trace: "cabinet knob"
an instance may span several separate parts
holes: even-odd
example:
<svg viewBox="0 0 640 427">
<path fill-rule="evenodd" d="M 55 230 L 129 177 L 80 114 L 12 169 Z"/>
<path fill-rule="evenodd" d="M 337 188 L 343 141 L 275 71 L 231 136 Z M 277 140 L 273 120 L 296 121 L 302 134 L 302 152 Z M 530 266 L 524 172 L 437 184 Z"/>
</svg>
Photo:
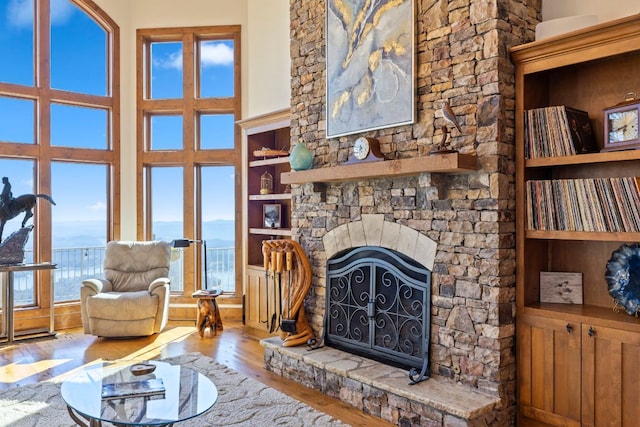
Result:
<svg viewBox="0 0 640 427">
<path fill-rule="evenodd" d="M 592 326 L 591 325 L 588 331 L 588 333 L 589 337 L 593 337 L 594 336 L 596 331 L 594 330 Z"/>
<path fill-rule="evenodd" d="M 569 323 L 567 323 L 566 327 L 566 331 L 569 333 L 571 333 L 573 330 L 573 326 Z"/>
</svg>

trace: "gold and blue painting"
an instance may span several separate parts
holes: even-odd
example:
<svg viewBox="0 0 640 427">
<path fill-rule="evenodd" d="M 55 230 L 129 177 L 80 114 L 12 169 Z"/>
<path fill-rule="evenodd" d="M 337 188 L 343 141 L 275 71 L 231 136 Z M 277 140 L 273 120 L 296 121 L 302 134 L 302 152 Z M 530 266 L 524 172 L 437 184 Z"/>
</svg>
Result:
<svg viewBox="0 0 640 427">
<path fill-rule="evenodd" d="M 414 10 L 413 0 L 327 0 L 326 55 L 327 77 L 326 83 L 327 97 L 327 138 L 371 130 L 413 123 L 415 111 L 414 82 Z"/>
</svg>

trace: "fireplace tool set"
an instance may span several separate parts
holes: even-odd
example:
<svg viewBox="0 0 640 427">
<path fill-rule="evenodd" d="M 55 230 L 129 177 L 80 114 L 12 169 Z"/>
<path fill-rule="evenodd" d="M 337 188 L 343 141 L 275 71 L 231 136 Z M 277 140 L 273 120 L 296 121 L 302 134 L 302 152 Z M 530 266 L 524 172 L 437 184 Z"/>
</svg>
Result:
<svg viewBox="0 0 640 427">
<path fill-rule="evenodd" d="M 266 283 L 265 290 L 267 319 L 260 322 L 265 323 L 270 334 L 279 330 L 283 341 L 283 346 L 294 346 L 307 343 L 307 341 L 314 338 L 314 334 L 306 318 L 304 307 L 304 300 L 310 288 L 311 282 L 311 270 L 309 262 L 300 245 L 294 241 L 289 239 L 265 240 L 262 247 Z M 270 306 L 270 300 L 273 301 L 273 307 Z"/>
</svg>

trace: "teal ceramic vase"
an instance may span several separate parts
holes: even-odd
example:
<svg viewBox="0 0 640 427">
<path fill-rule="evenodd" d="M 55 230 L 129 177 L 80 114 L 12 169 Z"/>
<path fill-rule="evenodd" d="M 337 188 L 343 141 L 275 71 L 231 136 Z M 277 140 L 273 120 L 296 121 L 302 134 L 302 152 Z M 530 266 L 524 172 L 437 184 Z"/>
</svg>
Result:
<svg viewBox="0 0 640 427">
<path fill-rule="evenodd" d="M 307 148 L 305 144 L 300 142 L 295 145 L 291 151 L 289 159 L 290 164 L 292 169 L 297 171 L 309 169 L 312 165 L 313 161 L 313 152 Z"/>
</svg>

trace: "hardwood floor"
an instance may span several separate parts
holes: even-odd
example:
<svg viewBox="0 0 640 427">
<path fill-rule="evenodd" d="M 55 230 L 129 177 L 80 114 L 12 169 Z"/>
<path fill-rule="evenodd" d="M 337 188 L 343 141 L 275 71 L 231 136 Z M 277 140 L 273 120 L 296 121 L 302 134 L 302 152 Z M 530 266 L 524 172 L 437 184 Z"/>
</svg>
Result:
<svg viewBox="0 0 640 427">
<path fill-rule="evenodd" d="M 136 359 L 153 359 L 178 355 L 188 352 L 200 352 L 244 374 L 283 392 L 292 397 L 333 416 L 352 426 L 392 426 L 379 418 L 368 415 L 344 403 L 265 370 L 263 366 L 263 350 L 257 338 L 246 335 L 242 323 L 226 319 L 223 331 L 213 338 L 201 339 L 192 322 L 172 322 L 162 333 L 149 337 L 126 339 L 104 339 L 85 334 L 79 329 L 60 331 L 55 339 L 22 340 L 11 344 L 0 345 L 0 390 L 63 376 L 82 366 L 95 360 Z"/>
</svg>

